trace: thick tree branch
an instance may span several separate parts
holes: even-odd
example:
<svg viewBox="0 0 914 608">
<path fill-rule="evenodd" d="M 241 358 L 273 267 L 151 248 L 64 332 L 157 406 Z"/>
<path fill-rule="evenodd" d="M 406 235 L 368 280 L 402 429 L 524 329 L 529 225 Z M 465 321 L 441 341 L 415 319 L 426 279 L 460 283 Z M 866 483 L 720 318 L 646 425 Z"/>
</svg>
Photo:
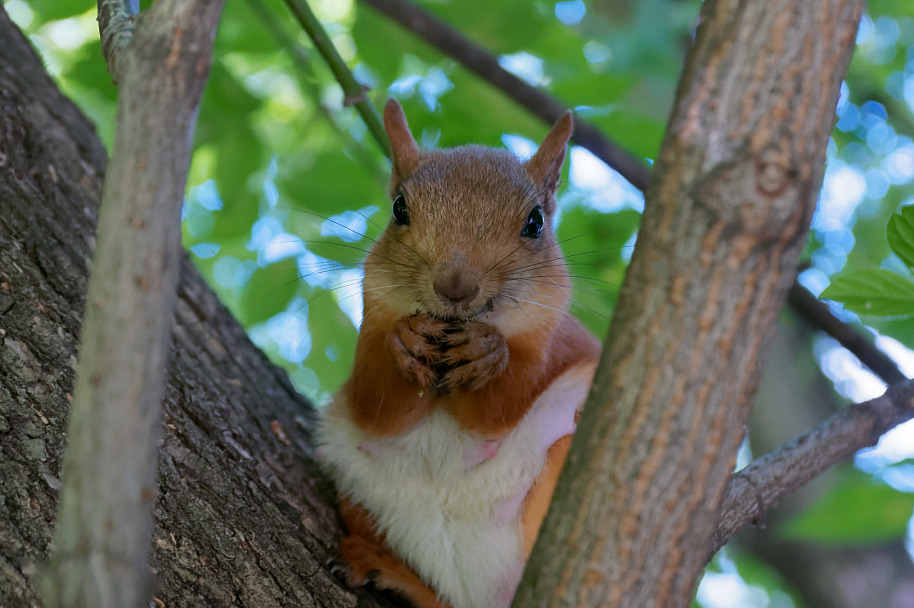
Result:
<svg viewBox="0 0 914 608">
<path fill-rule="evenodd" d="M 88 299 L 63 477 L 64 483 L 52 559 L 48 567 L 43 592 L 46 606 L 136 607 L 149 597 L 151 580 L 148 563 L 165 374 L 181 252 L 180 217 L 197 108 L 208 73 L 210 55 L 223 0 L 160 0 L 145 15 L 130 37 L 128 31 L 133 22 L 122 4 L 115 14 L 102 10 L 100 23 L 115 76 L 120 81 L 119 108 L 113 154 L 105 182 L 97 248 L 88 289 Z M 118 3 L 103 3 L 107 9 Z"/>
<path fill-rule="evenodd" d="M 133 40 L 135 21 L 139 11 L 139 0 L 98 0 L 97 5 L 99 28 L 103 55 L 115 83 L 121 82 L 127 67 L 124 59 Z"/>
<path fill-rule="evenodd" d="M 858 450 L 875 445 L 882 434 L 901 423 L 914 417 L 914 381 L 907 380 L 891 386 L 881 397 L 851 406 L 830 417 L 811 430 L 756 460 L 730 478 L 721 505 L 720 522 L 711 542 L 708 559 L 745 525 L 762 521 L 767 511 L 776 505 L 781 497 L 810 481 L 832 466 L 849 458 Z"/>
<path fill-rule="evenodd" d="M 306 0 L 285 0 L 286 4 L 310 38 L 327 63 L 344 92 L 344 106 L 354 105 L 365 123 L 380 149 L 386 156 L 390 156 L 389 144 L 378 113 L 376 109 L 365 94 L 365 87 L 357 81 L 336 49 L 320 22 L 312 12 Z"/>
<path fill-rule="evenodd" d="M 826 145 L 833 122 L 838 89 L 851 54 L 863 0 L 823 0 L 801 4 L 788 0 L 719 0 L 704 2 L 701 22 L 681 80 L 667 135 L 656 164 L 637 243 L 619 298 L 600 365 L 552 503 L 513 605 L 518 606 L 687 606 L 706 561 L 695 557 L 694 546 L 707 547 L 718 526 L 718 511 L 748 415 L 764 344 L 792 281 L 822 179 Z"/>
<path fill-rule="evenodd" d="M 470 40 L 423 8 L 405 0 L 362 0 L 437 48 L 506 94 L 533 114 L 550 124 L 567 111 L 566 106 L 543 91 L 530 85 L 501 67 L 496 57 Z M 642 160 L 637 159 L 606 138 L 592 124 L 576 118 L 573 142 L 587 149 L 639 189 L 644 190 L 650 181 L 650 171 Z"/>
</svg>

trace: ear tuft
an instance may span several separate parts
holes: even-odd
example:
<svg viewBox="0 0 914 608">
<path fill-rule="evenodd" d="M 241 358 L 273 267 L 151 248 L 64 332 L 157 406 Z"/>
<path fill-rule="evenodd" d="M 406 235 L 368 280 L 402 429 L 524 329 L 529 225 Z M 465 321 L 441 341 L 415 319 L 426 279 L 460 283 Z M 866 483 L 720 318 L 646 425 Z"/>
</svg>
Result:
<svg viewBox="0 0 914 608">
<path fill-rule="evenodd" d="M 573 133 L 573 114 L 569 111 L 564 114 L 557 120 L 532 158 L 525 163 L 526 169 L 536 182 L 544 185 L 548 194 L 554 194 L 559 182 L 562 167 L 565 157 L 567 143 Z"/>
<path fill-rule="evenodd" d="M 419 155 L 419 148 L 411 132 L 401 105 L 395 99 L 390 99 L 385 106 L 383 116 L 385 129 L 389 137 L 393 164 L 392 183 L 397 183 L 408 177 L 418 167 Z"/>
</svg>

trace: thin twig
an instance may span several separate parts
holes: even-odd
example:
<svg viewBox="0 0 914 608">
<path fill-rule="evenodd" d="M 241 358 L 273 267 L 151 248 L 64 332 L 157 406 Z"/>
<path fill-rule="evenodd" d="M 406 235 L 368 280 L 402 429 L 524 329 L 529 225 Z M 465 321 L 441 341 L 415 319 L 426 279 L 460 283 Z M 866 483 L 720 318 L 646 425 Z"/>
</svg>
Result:
<svg viewBox="0 0 914 608">
<path fill-rule="evenodd" d="M 335 48 L 319 20 L 313 13 L 305 0 L 285 0 L 286 4 L 310 38 L 327 63 L 344 92 L 344 105 L 354 105 L 383 153 L 389 157 L 390 153 L 389 144 L 378 113 L 366 94 L 366 87 L 357 81 Z"/>
<path fill-rule="evenodd" d="M 535 115 L 550 124 L 567 111 L 566 106 L 542 90 L 530 85 L 503 68 L 494 55 L 472 42 L 456 30 L 421 7 L 405 0 L 363 0 L 365 2 L 437 48 L 442 52 L 478 75 Z M 601 134 L 594 126 L 583 120 L 576 119 L 573 140 L 576 144 L 587 149 L 640 190 L 646 189 L 650 179 L 650 170 L 643 161 L 634 157 Z"/>
<path fill-rule="evenodd" d="M 348 152 L 362 164 L 382 187 L 386 187 L 387 178 L 373 154 L 349 133 L 340 127 L 329 108 L 322 102 L 319 88 L 315 83 L 315 76 L 309 52 L 289 34 L 263 0 L 247 0 L 249 7 L 259 17 L 270 34 L 283 47 L 287 49 L 298 70 L 298 82 L 314 102 L 318 112 L 330 126 Z"/>
<path fill-rule="evenodd" d="M 127 49 L 132 42 L 136 18 L 139 13 L 139 0 L 98 0 L 97 5 L 98 21 L 103 55 L 106 61 L 108 69 L 115 83 L 119 82 L 123 79 L 126 64 L 123 60 Z"/>
<path fill-rule="evenodd" d="M 906 380 L 892 386 L 880 397 L 851 406 L 833 415 L 809 431 L 756 460 L 730 478 L 721 504 L 719 525 L 708 554 L 708 559 L 735 534 L 749 523 L 760 523 L 766 514 L 782 497 L 816 477 L 832 466 L 849 458 L 858 450 L 875 445 L 882 434 L 901 423 L 914 417 L 914 380 Z"/>
</svg>

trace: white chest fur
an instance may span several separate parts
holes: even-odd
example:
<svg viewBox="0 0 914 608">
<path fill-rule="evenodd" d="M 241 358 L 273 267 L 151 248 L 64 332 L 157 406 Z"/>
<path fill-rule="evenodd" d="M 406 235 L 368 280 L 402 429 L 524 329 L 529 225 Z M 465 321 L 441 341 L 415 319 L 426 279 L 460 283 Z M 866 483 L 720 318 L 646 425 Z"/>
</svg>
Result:
<svg viewBox="0 0 914 608">
<path fill-rule="evenodd" d="M 391 548 L 454 608 L 500 608 L 509 605 L 523 569 L 520 516 L 523 499 L 544 468 L 546 451 L 558 439 L 574 431 L 574 413 L 581 407 L 588 391 L 594 364 L 588 363 L 569 369 L 543 392 L 520 423 L 496 445 L 460 429 L 454 419 L 441 410 L 431 414 L 423 422 L 400 436 L 380 439 L 367 436 L 348 419 L 345 403 L 334 402 L 327 408 L 319 435 L 323 460 L 329 465 L 341 494 L 351 497 L 374 515 L 379 530 L 384 533 Z"/>
</svg>

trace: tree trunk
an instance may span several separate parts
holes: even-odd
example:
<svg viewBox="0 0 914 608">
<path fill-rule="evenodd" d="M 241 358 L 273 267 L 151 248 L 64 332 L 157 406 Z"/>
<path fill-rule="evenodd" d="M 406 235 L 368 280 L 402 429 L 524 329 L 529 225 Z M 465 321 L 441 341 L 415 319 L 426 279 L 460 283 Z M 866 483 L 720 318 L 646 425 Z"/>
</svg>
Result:
<svg viewBox="0 0 914 608">
<path fill-rule="evenodd" d="M 401 605 L 378 594 L 346 590 L 329 571 L 339 532 L 330 487 L 312 459 L 311 436 L 315 411 L 291 386 L 284 373 L 270 364 L 184 258 L 182 265 L 166 398 L 164 432 L 159 459 L 159 495 L 155 503 L 152 565 L 159 583 L 155 604 L 163 606 L 335 607 Z M 88 264 L 92 253 L 106 154 L 90 123 L 47 77 L 41 62 L 0 6 L 0 198 L 0 607 L 9 608 L 41 606 L 34 586 L 36 574 L 47 558 L 58 502 L 61 460 L 85 297 Z"/>
<path fill-rule="evenodd" d="M 794 276 L 821 181 L 838 89 L 849 61 L 863 1 L 717 0 L 703 3 L 700 25 L 681 80 L 668 132 L 655 167 L 637 243 L 622 289 L 592 393 L 579 424 L 565 468 L 514 604 L 518 607 L 595 606 L 668 607 L 687 606 L 706 560 L 722 494 L 734 465 L 758 375 L 763 346 Z"/>
</svg>

